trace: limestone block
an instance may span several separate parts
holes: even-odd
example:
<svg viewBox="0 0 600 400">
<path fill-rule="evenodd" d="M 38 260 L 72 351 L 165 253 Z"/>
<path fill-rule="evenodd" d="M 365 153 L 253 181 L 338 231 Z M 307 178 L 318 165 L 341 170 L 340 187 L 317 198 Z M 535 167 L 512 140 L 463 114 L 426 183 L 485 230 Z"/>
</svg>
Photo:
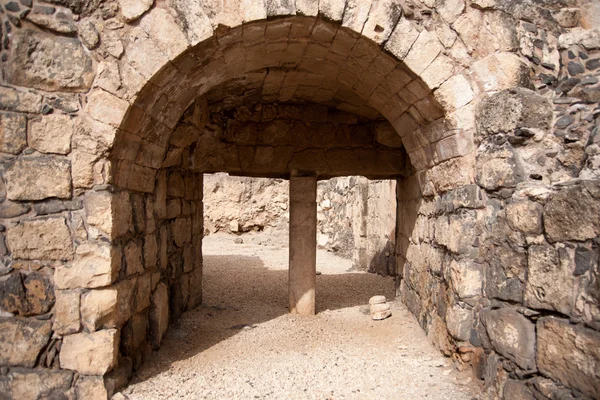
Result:
<svg viewBox="0 0 600 400">
<path fill-rule="evenodd" d="M 138 278 L 137 282 L 136 303 L 136 312 L 140 312 L 144 310 L 150 306 L 150 302 L 152 289 L 152 274 L 148 273 Z"/>
<path fill-rule="evenodd" d="M 427 85 L 432 90 L 437 88 L 447 80 L 454 75 L 455 66 L 450 58 L 442 54 L 439 54 L 420 75 L 421 78 Z"/>
<path fill-rule="evenodd" d="M 0 115 L 0 152 L 15 154 L 19 154 L 27 145 L 27 139 L 26 135 L 27 121 L 26 117 L 20 114 L 6 113 L 2 112 Z"/>
<path fill-rule="evenodd" d="M 155 0 L 119 0 L 119 5 L 123 18 L 126 22 L 130 22 L 135 20 L 147 11 L 153 4 Z"/>
<path fill-rule="evenodd" d="M 40 119 L 35 119 L 31 121 L 28 139 L 29 146 L 43 153 L 67 154 L 70 150 L 72 133 L 73 135 L 74 125 L 71 119 L 68 115 L 53 114 L 44 116 Z"/>
<path fill-rule="evenodd" d="M 77 247 L 75 259 L 70 265 L 58 267 L 55 271 L 54 281 L 58 289 L 95 288 L 110 285 L 116 278 L 120 269 L 121 257 L 120 253 L 110 245 L 106 244 L 98 244 L 89 243 L 82 244 Z"/>
<path fill-rule="evenodd" d="M 558 42 L 560 49 L 566 49 L 574 45 L 581 45 L 589 50 L 596 49 L 600 48 L 600 29 L 587 29 L 576 27 L 569 31 L 560 35 Z"/>
<path fill-rule="evenodd" d="M 146 270 L 152 270 L 157 267 L 158 257 L 157 259 L 158 246 L 156 236 L 156 234 L 150 234 L 145 236 L 144 240 L 143 251 L 144 265 Z"/>
<path fill-rule="evenodd" d="M 190 44 L 194 46 L 206 39 L 208 39 L 213 33 L 211 22 L 204 9 L 202 3 L 198 2 L 193 2 L 186 0 L 170 0 L 169 4 L 177 14 L 176 21 L 181 21 L 184 28 L 184 31 Z"/>
<path fill-rule="evenodd" d="M 120 125 L 123 120 L 129 106 L 128 102 L 117 97 L 103 90 L 95 90 L 88 96 L 88 100 L 86 110 L 92 118 L 100 122 L 116 127 Z"/>
<path fill-rule="evenodd" d="M 492 345 L 497 352 L 503 356 L 512 360 L 523 369 L 530 371 L 536 371 L 536 346 L 535 325 L 522 315 L 512 308 L 504 308 L 500 309 L 492 310 L 487 309 L 482 311 L 482 318 Z"/>
<path fill-rule="evenodd" d="M 140 20 L 140 26 L 156 44 L 161 51 L 168 56 L 169 60 L 172 60 L 185 51 L 189 46 L 186 36 L 179 27 L 170 13 L 163 8 L 155 7 Z"/>
<path fill-rule="evenodd" d="M 88 224 L 98 229 L 111 239 L 116 238 L 127 233 L 132 226 L 132 207 L 128 192 L 122 192 L 115 194 L 105 191 L 91 191 L 86 193 L 84 200 L 84 205 L 86 212 L 86 219 Z"/>
<path fill-rule="evenodd" d="M 0 87 L 0 108 L 5 110 L 21 112 L 40 113 L 42 106 L 42 97 L 41 95 L 24 91 L 19 91 L 15 89 L 7 87 Z"/>
<path fill-rule="evenodd" d="M 174 172 L 169 174 L 167 185 L 167 192 L 168 196 L 177 197 L 185 197 L 185 186 L 183 178 L 179 172 Z"/>
<path fill-rule="evenodd" d="M 576 186 L 563 189 L 552 195 L 544 207 L 543 217 L 546 234 L 550 242 L 573 240 L 577 241 L 581 241 L 597 237 L 600 233 L 600 200 L 597 194 L 599 190 L 589 190 L 582 186 Z M 591 181 L 589 186 L 598 188 L 598 183 Z"/>
<path fill-rule="evenodd" d="M 5 175 L 7 196 L 10 200 L 41 200 L 52 197 L 56 197 L 66 199 L 71 197 L 71 166 L 69 160 L 65 158 L 53 156 L 34 156 L 18 158 L 13 162 L 9 163 L 8 162 Z"/>
<path fill-rule="evenodd" d="M 98 159 L 96 155 L 89 154 L 81 151 L 75 151 L 71 153 L 69 157 L 71 161 L 73 188 L 83 188 L 87 189 L 92 187 L 94 183 L 94 168 L 95 164 Z"/>
<path fill-rule="evenodd" d="M 386 43 L 384 48 L 398 58 L 396 59 L 402 60 L 406 57 L 409 51 L 419 36 L 419 32 L 410 20 L 403 17 L 401 17 Z"/>
<path fill-rule="evenodd" d="M 421 74 L 432 62 L 436 58 L 443 48 L 436 35 L 426 30 L 423 30 L 415 41 L 404 59 L 404 63 L 416 74 Z"/>
<path fill-rule="evenodd" d="M 467 47 L 472 56 L 477 59 L 499 51 L 511 51 L 518 48 L 518 41 L 515 29 L 516 24 L 513 19 L 509 14 L 499 11 L 489 11 L 483 12 L 470 6 L 465 13 L 458 17 L 452 26 Z M 449 15 L 453 15 L 450 11 Z"/>
<path fill-rule="evenodd" d="M 470 331 L 473 324 L 473 314 L 471 310 L 462 307 L 455 303 L 452 307 L 448 307 L 446 314 L 446 322 L 449 333 L 457 340 L 468 341 L 470 336 Z"/>
<path fill-rule="evenodd" d="M 498 53 L 489 56 L 474 63 L 472 68 L 478 80 L 482 85 L 483 89 L 488 92 L 494 92 L 519 86 L 524 87 L 529 86 L 529 73 L 530 69 L 527 63 L 526 63 L 513 53 Z"/>
<path fill-rule="evenodd" d="M 453 260 L 450 265 L 450 275 L 453 289 L 457 295 L 461 300 L 481 296 L 483 284 L 483 269 L 481 264 L 478 264 L 470 260 L 465 260 L 455 261 Z"/>
<path fill-rule="evenodd" d="M 368 17 L 361 32 L 363 36 L 365 36 L 372 40 L 378 44 L 384 43 L 389 37 L 402 14 L 402 7 L 394 0 L 387 0 L 383 1 L 373 1 L 369 11 Z M 341 1 L 337 1 L 340 3 L 345 4 Z"/>
<path fill-rule="evenodd" d="M 475 94 L 469 81 L 462 75 L 455 75 L 449 79 L 436 90 L 434 91 L 434 95 L 437 100 L 447 112 L 453 111 L 461 108 L 471 102 L 474 98 Z"/>
<path fill-rule="evenodd" d="M 68 398 L 73 379 L 73 371 L 41 369 L 35 370 L 18 369 L 12 369 L 6 376 L 0 376 L 0 393 L 7 396 L 7 399 L 32 400 L 55 397 L 56 398 Z"/>
<path fill-rule="evenodd" d="M 469 131 L 460 130 L 454 134 L 443 139 L 433 145 L 433 149 L 435 153 L 435 161 L 440 162 L 445 161 L 450 159 L 467 155 L 473 151 L 473 134 Z"/>
<path fill-rule="evenodd" d="M 80 291 L 68 291 L 56 290 L 55 316 L 52 328 L 57 335 L 66 335 L 75 333 L 79 331 L 81 327 L 80 316 Z"/>
<path fill-rule="evenodd" d="M 116 327 L 115 321 L 118 310 L 118 290 L 114 287 L 109 289 L 93 290 L 86 293 L 81 296 L 81 314 L 83 326 L 87 331 L 93 332 L 100 328 L 105 327 L 113 328 Z"/>
<path fill-rule="evenodd" d="M 52 36 L 26 29 L 20 29 L 14 31 L 11 43 L 11 53 L 9 57 L 10 61 L 7 65 L 6 72 L 7 81 L 18 86 L 33 87 L 39 89 L 51 91 L 61 90 L 66 91 L 84 91 L 88 89 L 93 81 L 94 73 L 92 60 L 88 55 L 78 39 L 64 36 Z"/>
<path fill-rule="evenodd" d="M 334 21 L 341 21 L 344 14 L 344 10 L 346 5 L 346 1 L 342 0 L 321 0 L 318 5 L 319 9 L 319 13 L 323 15 L 328 19 Z"/>
<path fill-rule="evenodd" d="M 130 31 L 129 41 L 124 58 L 136 71 L 147 79 L 152 78 L 162 67 L 168 63 L 169 59 L 159 48 L 157 44 L 149 38 L 148 34 L 140 28 L 135 28 Z"/>
<path fill-rule="evenodd" d="M 73 257 L 73 245 L 69 229 L 64 218 L 61 217 L 57 218 L 37 219 L 25 221 L 7 230 L 7 243 L 12 252 L 12 256 L 16 259 L 64 260 L 71 260 Z"/>
<path fill-rule="evenodd" d="M 60 353 L 60 368 L 73 370 L 85 375 L 103 375 L 112 370 L 117 364 L 117 360 L 119 345 L 119 331 L 116 329 L 100 330 L 93 333 L 80 333 L 63 337 L 63 342 Z"/>
<path fill-rule="evenodd" d="M 528 201 L 522 201 L 509 204 L 506 208 L 506 215 L 509 225 L 514 229 L 530 235 L 538 235 L 542 233 L 542 212 L 543 208 L 539 203 Z"/>
<path fill-rule="evenodd" d="M 525 287 L 524 304 L 532 308 L 554 310 L 566 315 L 570 315 L 573 310 L 575 282 L 573 275 L 575 265 L 569 261 L 566 249 L 561 249 L 562 256 L 559 258 L 559 253 L 554 247 L 546 245 L 534 245 L 529 248 L 526 288 Z"/>
<path fill-rule="evenodd" d="M 374 126 L 376 140 L 377 142 L 385 146 L 392 148 L 399 148 L 403 146 L 402 139 L 399 135 L 389 123 L 379 123 Z"/>
<path fill-rule="evenodd" d="M 106 389 L 103 377 L 99 376 L 80 376 L 75 385 L 75 391 L 77 399 L 81 399 L 86 400 L 86 399 L 95 400 L 95 399 L 100 400 L 108 399 L 108 393 Z"/>
<path fill-rule="evenodd" d="M 125 246 L 124 250 L 126 266 L 126 275 L 130 276 L 143 273 L 144 271 L 144 267 L 142 257 L 142 250 L 140 246 L 135 241 L 131 241 Z"/>
<path fill-rule="evenodd" d="M 441 193 L 466 185 L 472 184 L 474 181 L 474 157 L 466 156 L 451 159 L 433 167 L 426 172 L 426 180 L 428 181 L 434 186 L 435 190 Z"/>
<path fill-rule="evenodd" d="M 572 387 L 593 398 L 600 398 L 600 333 L 579 325 L 571 325 L 568 321 L 552 317 L 547 317 L 539 320 L 537 324 L 538 340 L 537 361 L 540 372 L 547 376 L 557 380 L 568 387 Z"/>
<path fill-rule="evenodd" d="M 522 167 L 518 164 L 514 149 L 507 143 L 501 146 L 496 146 L 485 143 L 478 148 L 476 178 L 477 184 L 486 189 L 491 190 L 497 190 L 498 188 L 505 187 L 509 188 L 514 187 L 523 179 L 523 174 Z"/>
<path fill-rule="evenodd" d="M 288 0 L 264 0 L 267 16 L 272 17 L 270 16 L 287 15 L 292 15 L 296 14 L 296 9 L 295 2 Z"/>
<path fill-rule="evenodd" d="M 8 318 L 2 317 L 0 320 L 0 365 L 7 366 L 13 366 L 33 368 L 40 353 L 49 341 L 52 330 L 52 325 L 51 321 L 41 321 L 31 318 Z"/>
<path fill-rule="evenodd" d="M 526 130 L 537 135 L 538 131 L 544 133 L 550 131 L 553 115 L 552 106 L 546 97 L 542 96 L 531 90 L 524 88 L 514 88 L 499 92 L 483 100 L 477 108 L 477 113 L 476 120 L 478 133 L 482 136 L 494 135 L 502 133 L 509 134 L 513 134 L 518 130 Z"/>
<path fill-rule="evenodd" d="M 465 8 L 464 0 L 443 0 L 440 5 L 436 9 L 440 15 L 448 24 L 452 24 L 463 12 Z"/>
<path fill-rule="evenodd" d="M 169 297 L 167 287 L 163 282 L 158 284 L 156 289 L 152 295 L 149 317 L 150 335 L 150 342 L 154 348 L 158 348 L 160 345 L 168 327 L 169 319 Z"/>
</svg>

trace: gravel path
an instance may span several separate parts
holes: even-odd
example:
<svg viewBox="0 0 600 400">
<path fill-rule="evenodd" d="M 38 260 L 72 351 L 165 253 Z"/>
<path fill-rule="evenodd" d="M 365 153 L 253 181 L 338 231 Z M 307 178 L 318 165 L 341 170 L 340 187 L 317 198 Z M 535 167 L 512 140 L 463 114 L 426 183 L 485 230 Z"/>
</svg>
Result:
<svg viewBox="0 0 600 400">
<path fill-rule="evenodd" d="M 364 273 L 345 273 L 351 263 L 324 251 L 318 251 L 317 303 L 318 315 L 311 317 L 292 316 L 287 313 L 287 249 L 281 244 L 285 238 L 270 238 L 262 234 L 244 238 L 245 244 L 234 244 L 234 237 L 223 235 L 210 236 L 204 239 L 204 304 L 183 316 L 167 333 L 163 346 L 139 370 L 132 383 L 123 393 L 130 399 L 431 399 L 457 400 L 480 398 L 479 384 L 470 377 L 470 373 L 457 371 L 452 362 L 433 348 L 411 314 L 398 302 L 392 302 L 393 316 L 377 323 L 359 311 L 360 306 L 366 304 L 371 296 L 384 293 L 391 300 L 394 294 L 394 283 L 392 279 Z"/>
</svg>

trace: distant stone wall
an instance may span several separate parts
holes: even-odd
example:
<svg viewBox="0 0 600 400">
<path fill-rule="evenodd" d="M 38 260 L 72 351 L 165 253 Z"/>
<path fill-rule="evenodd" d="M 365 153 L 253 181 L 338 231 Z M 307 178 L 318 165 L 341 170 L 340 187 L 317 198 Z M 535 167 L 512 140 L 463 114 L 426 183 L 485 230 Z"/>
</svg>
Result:
<svg viewBox="0 0 600 400">
<path fill-rule="evenodd" d="M 317 191 L 318 211 L 317 242 L 318 246 L 334 252 L 343 257 L 353 260 L 353 267 L 360 270 L 367 270 L 387 275 L 394 275 L 396 270 L 394 253 L 395 243 L 395 212 L 396 204 L 395 181 L 370 181 L 362 177 L 342 177 L 319 182 Z M 287 236 L 289 217 L 288 181 L 276 179 L 236 177 L 223 174 L 205 174 L 204 181 L 205 232 L 209 234 L 222 231 L 238 234 L 250 231 L 275 230 L 277 235 Z"/>
</svg>

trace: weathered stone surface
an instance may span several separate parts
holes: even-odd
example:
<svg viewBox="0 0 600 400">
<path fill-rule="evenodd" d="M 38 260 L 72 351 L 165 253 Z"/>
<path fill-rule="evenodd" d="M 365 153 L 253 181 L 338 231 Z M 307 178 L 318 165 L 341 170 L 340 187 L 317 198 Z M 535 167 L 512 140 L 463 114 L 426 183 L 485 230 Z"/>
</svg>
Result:
<svg viewBox="0 0 600 400">
<path fill-rule="evenodd" d="M 542 212 L 543 208 L 539 203 L 528 201 L 521 201 L 519 202 L 511 203 L 506 208 L 506 216 L 509 225 L 514 229 L 530 235 L 538 235 L 542 233 Z"/>
<path fill-rule="evenodd" d="M 54 278 L 57 288 L 62 289 L 89 288 L 95 288 L 110 285 L 117 277 L 120 267 L 121 258 L 119 252 L 107 244 L 90 244 L 79 245 L 76 250 L 75 260 L 69 265 L 56 268 Z"/>
<path fill-rule="evenodd" d="M 485 90 L 489 92 L 498 91 L 511 88 L 518 86 L 527 87 L 529 83 L 529 66 L 515 54 L 511 53 L 500 53 L 493 54 L 485 58 L 474 63 L 472 68 Z"/>
<path fill-rule="evenodd" d="M 158 284 L 156 289 L 152 295 L 151 304 L 149 315 L 149 325 L 150 329 L 149 334 L 151 343 L 154 348 L 158 348 L 160 345 L 168 327 L 169 317 L 169 302 L 167 286 L 162 282 Z"/>
<path fill-rule="evenodd" d="M 503 389 L 503 394 L 506 399 L 523 400 L 534 400 L 535 398 L 531 390 L 527 387 L 525 383 L 520 381 L 510 379 L 506 382 Z"/>
<path fill-rule="evenodd" d="M 495 94 L 483 100 L 478 107 L 476 121 L 478 132 L 483 137 L 502 133 L 511 134 L 516 134 L 518 130 L 527 130 L 535 134 L 541 131 L 544 133 L 550 129 L 553 115 L 553 111 L 550 103 L 546 97 L 542 96 L 531 90 L 523 88 L 512 88 Z"/>
<path fill-rule="evenodd" d="M 462 341 L 468 341 L 470 336 L 470 331 L 473 324 L 473 311 L 462 307 L 455 303 L 452 307 L 448 307 L 446 314 L 446 323 L 449 333 L 456 339 Z"/>
<path fill-rule="evenodd" d="M 69 157 L 71 161 L 72 171 L 72 180 L 74 188 L 91 188 L 94 183 L 94 169 L 95 163 L 98 159 L 97 156 L 80 151 L 76 151 L 71 153 Z"/>
<path fill-rule="evenodd" d="M 26 315 L 28 310 L 25 291 L 20 273 L 16 272 L 5 277 L 4 276 L 0 282 L 0 308 L 2 311 L 12 313 L 18 315 Z"/>
<path fill-rule="evenodd" d="M 184 0 L 171 0 L 172 6 L 176 12 L 179 20 L 183 22 L 184 26 L 187 27 L 185 33 L 191 45 L 195 45 L 211 36 L 213 32 L 213 29 L 210 21 L 201 3 L 191 2 Z"/>
<path fill-rule="evenodd" d="M 453 261 L 450 265 L 450 275 L 453 289 L 460 299 L 469 299 L 477 296 L 481 296 L 483 283 L 483 274 L 482 265 L 468 260 L 464 261 Z"/>
<path fill-rule="evenodd" d="M 475 59 L 481 58 L 498 51 L 512 51 L 518 47 L 518 41 L 515 29 L 515 23 L 511 16 L 505 13 L 497 11 L 491 11 L 483 12 L 472 7 L 469 7 L 464 14 L 458 17 L 452 26 L 472 54 Z M 455 12 L 460 5 L 458 4 L 448 10 L 447 14 L 453 17 Z M 456 2 L 450 1 L 451 4 Z"/>
<path fill-rule="evenodd" d="M 47 345 L 52 329 L 52 323 L 49 321 L 41 321 L 30 318 L 0 318 L 0 365 L 7 366 L 16 366 L 33 368 L 41 351 Z"/>
<path fill-rule="evenodd" d="M 138 313 L 133 316 L 123 328 L 122 341 L 121 347 L 125 349 L 125 353 L 129 355 L 134 355 L 147 338 L 148 324 L 148 313 Z"/>
<path fill-rule="evenodd" d="M 174 17 L 166 10 L 162 8 L 155 7 L 143 17 L 140 22 L 140 26 L 156 44 L 160 50 L 172 60 L 184 52 L 190 46 L 185 35 L 177 24 Z M 128 1 L 137 3 L 135 0 L 128 0 Z"/>
<path fill-rule="evenodd" d="M 29 146 L 43 153 L 67 154 L 70 150 L 72 133 L 73 135 L 74 125 L 70 117 L 66 115 L 52 114 L 39 119 L 31 120 L 28 138 Z"/>
<path fill-rule="evenodd" d="M 128 232 L 133 223 L 132 208 L 129 196 L 127 192 L 122 192 L 115 194 L 105 191 L 93 192 L 87 192 L 84 201 L 88 224 L 94 226 L 111 239 L 116 238 Z"/>
<path fill-rule="evenodd" d="M 23 112 L 39 113 L 42 108 L 42 96 L 38 94 L 22 91 L 7 87 L 0 87 L 0 108 L 5 110 Z"/>
<path fill-rule="evenodd" d="M 153 4 L 155 0 L 119 0 L 119 4 L 122 16 L 125 21 L 129 22 L 137 19 L 149 9 Z"/>
<path fill-rule="evenodd" d="M 600 198 L 592 193 L 582 185 L 578 186 L 568 187 L 554 193 L 544 207 L 543 217 L 544 219 L 544 227 L 549 241 L 552 242 L 572 240 L 581 241 L 594 238 L 600 235 Z M 598 188 L 598 183 L 594 182 L 590 186 Z"/>
<path fill-rule="evenodd" d="M 7 242 L 14 258 L 20 259 L 61 260 L 71 260 L 73 257 L 73 245 L 69 228 L 67 227 L 65 219 L 61 217 L 54 218 L 28 220 L 21 223 L 8 230 L 7 235 Z"/>
<path fill-rule="evenodd" d="M 68 291 L 58 290 L 60 291 L 56 291 L 55 316 L 53 326 L 52 328 L 57 335 L 67 335 L 78 332 L 81 328 L 80 317 L 80 292 L 76 290 Z"/>
<path fill-rule="evenodd" d="M 53 283 L 49 277 L 39 272 L 33 272 L 26 276 L 23 282 L 25 288 L 28 311 L 28 314 L 33 315 L 38 315 L 47 313 L 55 302 L 55 296 L 53 288 Z"/>
<path fill-rule="evenodd" d="M 81 300 L 81 314 L 83 327 L 90 332 L 96 331 L 100 328 L 112 328 L 117 327 L 118 299 L 118 292 L 116 287 L 106 289 L 92 290 L 82 295 Z"/>
<path fill-rule="evenodd" d="M 488 144 L 482 144 L 478 150 L 476 174 L 476 182 L 482 187 L 489 190 L 496 190 L 503 187 L 511 188 L 516 186 L 523 178 L 523 173 L 522 169 L 518 163 L 515 153 L 510 145 L 507 143 L 501 146 L 496 146 Z"/>
<path fill-rule="evenodd" d="M 8 113 L 0 113 L 0 152 L 4 152 L 14 154 L 18 154 L 26 147 L 27 143 L 26 133 L 27 121 L 25 116 L 18 114 Z"/>
<path fill-rule="evenodd" d="M 103 400 L 108 398 L 108 393 L 104 382 L 104 378 L 100 376 L 80 376 L 75 385 L 75 392 L 78 399 Z"/>
<path fill-rule="evenodd" d="M 144 267 L 142 259 L 142 249 L 135 241 L 131 241 L 126 245 L 124 249 L 126 266 L 126 275 L 129 276 L 144 273 Z"/>
<path fill-rule="evenodd" d="M 103 375 L 113 369 L 117 364 L 117 360 L 119 344 L 119 331 L 116 329 L 109 329 L 91 333 L 80 333 L 63 337 L 63 342 L 60 353 L 60 364 L 62 368 L 73 370 L 85 375 Z"/>
<path fill-rule="evenodd" d="M 61 399 L 68 398 L 69 392 L 73 379 L 73 372 L 60 370 L 49 370 L 43 369 L 33 370 L 17 368 L 13 368 L 6 376 L 0 376 L 0 393 L 8 399 L 30 400 L 47 399 Z"/>
<path fill-rule="evenodd" d="M 18 217 L 25 214 L 31 210 L 28 204 L 13 202 L 8 200 L 4 200 L 0 205 L 0 218 L 13 218 Z"/>
<path fill-rule="evenodd" d="M 152 274 L 148 273 L 138 278 L 137 284 L 136 299 L 136 312 L 140 312 L 149 307 L 151 303 L 152 281 Z"/>
<path fill-rule="evenodd" d="M 68 34 L 78 31 L 70 11 L 66 10 L 60 10 L 60 12 L 53 15 L 49 15 L 43 12 L 37 12 L 35 10 L 26 15 L 26 19 L 39 26 L 56 32 Z"/>
<path fill-rule="evenodd" d="M 65 198 L 71 198 L 71 168 L 69 160 L 65 158 L 52 156 L 35 156 L 19 158 L 13 162 L 8 164 L 5 175 L 6 182 L 7 196 L 10 200 L 41 200 L 52 197 Z"/>
<path fill-rule="evenodd" d="M 129 107 L 129 103 L 103 90 L 96 90 L 89 95 L 86 110 L 92 118 L 98 121 L 117 128 L 121 123 Z"/>
<path fill-rule="evenodd" d="M 398 22 L 395 29 L 394 29 L 385 45 L 385 49 L 395 55 L 399 59 L 401 60 L 405 58 L 412 46 L 419 36 L 419 32 L 410 20 L 404 17 L 401 17 Z"/>
<path fill-rule="evenodd" d="M 575 283 L 573 274 L 574 264 L 569 262 L 567 254 L 567 250 L 563 249 L 559 252 L 554 247 L 547 245 L 537 245 L 529 247 L 528 269 L 526 287 L 524 299 L 524 304 L 532 308 L 554 310 L 569 316 L 572 311 L 574 303 L 574 287 Z M 561 258 L 558 253 L 564 253 Z"/>
<path fill-rule="evenodd" d="M 537 362 L 540 370 L 543 374 L 557 380 L 566 386 L 572 387 L 593 398 L 600 398 L 600 333 L 579 325 L 571 325 L 568 321 L 551 317 L 539 319 L 537 324 L 538 338 Z"/>
<path fill-rule="evenodd" d="M 439 87 L 434 93 L 436 99 L 444 108 L 448 112 L 459 109 L 472 101 L 475 95 L 470 83 L 463 75 L 455 75 Z"/>
<path fill-rule="evenodd" d="M 86 21 L 79 25 L 78 32 L 81 40 L 86 47 L 91 50 L 97 47 L 99 43 L 100 39 L 99 34 L 94 24 L 90 21 Z"/>
<path fill-rule="evenodd" d="M 192 233 L 191 218 L 178 218 L 172 222 L 171 227 L 173 238 L 175 245 L 179 247 L 183 247 L 186 243 L 190 243 L 192 238 Z"/>
<path fill-rule="evenodd" d="M 482 311 L 482 320 L 485 324 L 488 335 L 495 350 L 503 356 L 512 360 L 525 370 L 536 370 L 536 358 L 535 350 L 536 346 L 535 325 L 522 315 L 512 308 L 503 308 L 494 310 L 486 310 Z"/>
<path fill-rule="evenodd" d="M 59 90 L 68 91 L 84 91 L 90 87 L 94 74 L 92 60 L 86 53 L 78 39 L 61 36 L 50 36 L 30 30 L 23 29 L 14 31 L 12 39 L 10 61 L 7 65 L 6 74 L 7 81 L 19 86 L 33 87 L 44 90 L 55 91 Z"/>
<path fill-rule="evenodd" d="M 190 292 L 188 302 L 188 309 L 192 309 L 196 307 L 202 303 L 202 270 L 201 266 L 195 268 L 190 274 L 190 279 L 189 290 Z"/>
</svg>

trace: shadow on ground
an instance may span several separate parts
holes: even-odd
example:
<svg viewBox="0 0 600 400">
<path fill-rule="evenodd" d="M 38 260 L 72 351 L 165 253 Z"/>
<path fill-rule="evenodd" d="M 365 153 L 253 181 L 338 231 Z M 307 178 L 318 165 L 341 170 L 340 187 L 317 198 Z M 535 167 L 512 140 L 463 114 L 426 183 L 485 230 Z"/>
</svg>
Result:
<svg viewBox="0 0 600 400">
<path fill-rule="evenodd" d="M 287 270 L 274 270 L 266 268 L 259 257 L 242 255 L 204 255 L 203 304 L 195 309 L 184 313 L 182 317 L 171 325 L 160 349 L 149 357 L 133 377 L 132 383 L 141 382 L 171 368 L 174 362 L 192 357 L 197 354 L 238 333 L 243 329 L 252 329 L 256 325 L 279 317 L 288 313 Z M 333 310 L 367 304 L 370 297 L 377 294 L 383 294 L 390 299 L 394 297 L 394 279 L 366 273 L 347 273 L 338 275 L 324 274 L 317 276 L 317 312 Z"/>
</svg>

